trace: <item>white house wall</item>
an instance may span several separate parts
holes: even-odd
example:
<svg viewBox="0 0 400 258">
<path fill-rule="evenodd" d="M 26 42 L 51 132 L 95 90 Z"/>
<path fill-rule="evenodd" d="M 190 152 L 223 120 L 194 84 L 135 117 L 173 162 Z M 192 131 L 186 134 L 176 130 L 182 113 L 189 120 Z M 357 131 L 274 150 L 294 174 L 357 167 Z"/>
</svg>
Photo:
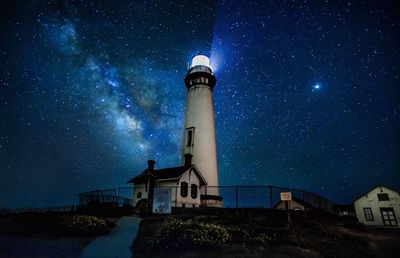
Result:
<svg viewBox="0 0 400 258">
<path fill-rule="evenodd" d="M 137 202 L 141 200 L 142 199 L 147 199 L 148 193 L 146 190 L 145 185 L 146 184 L 136 184 L 138 185 L 134 185 L 134 190 L 132 192 L 132 198 L 133 202 L 132 202 L 134 207 L 136 206 Z M 142 197 L 141 198 L 137 198 L 137 195 L 140 191 L 142 195 Z"/>
<path fill-rule="evenodd" d="M 182 207 L 182 203 L 183 204 L 187 207 L 199 207 L 200 205 L 200 181 L 196 173 L 190 170 L 189 170 L 182 175 L 179 181 L 178 187 L 179 186 L 178 190 L 176 203 L 177 207 Z M 188 192 L 187 197 L 182 197 L 181 194 L 180 188 L 181 182 L 185 182 L 188 183 Z M 191 196 L 191 185 L 193 184 L 197 185 L 198 189 L 197 192 L 197 196 L 194 200 Z"/>
<path fill-rule="evenodd" d="M 381 214 L 380 208 L 388 208 L 393 207 L 398 227 L 400 222 L 400 198 L 399 193 L 385 187 L 377 187 L 355 201 L 354 204 L 356 215 L 360 223 L 367 225 L 375 225 L 377 226 L 384 225 Z M 364 208 L 371 208 L 374 220 L 372 221 L 367 221 L 364 214 Z M 379 201 L 377 194 L 379 193 L 387 193 L 389 196 L 389 201 Z"/>
</svg>

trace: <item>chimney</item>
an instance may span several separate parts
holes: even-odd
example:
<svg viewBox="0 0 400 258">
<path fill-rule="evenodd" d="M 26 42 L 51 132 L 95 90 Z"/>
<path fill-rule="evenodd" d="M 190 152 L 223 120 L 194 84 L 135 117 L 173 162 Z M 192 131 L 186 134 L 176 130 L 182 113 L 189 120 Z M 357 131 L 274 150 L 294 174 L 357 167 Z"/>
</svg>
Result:
<svg viewBox="0 0 400 258">
<path fill-rule="evenodd" d="M 192 158 L 194 156 L 188 153 L 186 154 L 184 154 L 184 166 L 188 166 L 192 165 Z"/>
<path fill-rule="evenodd" d="M 156 161 L 152 160 L 148 160 L 147 162 L 148 164 L 148 168 L 146 168 L 150 171 L 154 171 L 154 169 Z"/>
</svg>

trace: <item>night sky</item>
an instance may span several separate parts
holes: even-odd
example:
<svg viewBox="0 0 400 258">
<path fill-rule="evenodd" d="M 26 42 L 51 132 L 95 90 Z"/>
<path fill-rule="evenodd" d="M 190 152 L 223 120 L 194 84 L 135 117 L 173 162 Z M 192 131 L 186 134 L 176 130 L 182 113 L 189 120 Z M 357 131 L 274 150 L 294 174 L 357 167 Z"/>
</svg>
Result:
<svg viewBox="0 0 400 258">
<path fill-rule="evenodd" d="M 389 1 L 183 1 L 161 1 L 1 1 L 0 93 L 0 207 L 43 206 L 76 203 L 76 193 L 97 189 L 127 186 L 126 182 L 144 169 L 148 159 L 155 159 L 157 168 L 180 165 L 186 90 L 183 81 L 191 57 L 197 53 L 209 55 L 218 81 L 214 91 L 219 177 L 220 185 L 274 185 L 298 188 L 318 193 L 337 202 L 350 203 L 357 195 L 380 183 L 400 190 L 400 83 L 400 8 Z"/>
</svg>

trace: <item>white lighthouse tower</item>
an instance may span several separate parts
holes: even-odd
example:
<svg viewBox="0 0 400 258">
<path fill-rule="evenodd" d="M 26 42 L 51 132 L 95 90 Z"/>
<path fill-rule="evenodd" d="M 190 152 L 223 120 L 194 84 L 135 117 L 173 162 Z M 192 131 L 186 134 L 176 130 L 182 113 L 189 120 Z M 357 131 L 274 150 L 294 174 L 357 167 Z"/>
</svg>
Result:
<svg viewBox="0 0 400 258">
<path fill-rule="evenodd" d="M 186 105 L 185 120 L 182 155 L 188 154 L 192 154 L 192 164 L 196 165 L 207 182 L 207 188 L 202 193 L 202 204 L 206 206 L 221 206 L 222 199 L 219 195 L 218 186 L 218 177 L 215 134 L 213 99 L 213 89 L 216 83 L 216 79 L 210 67 L 210 63 L 208 57 L 203 55 L 197 55 L 193 57 L 191 65 L 185 78 L 185 82 L 188 92 Z"/>
</svg>

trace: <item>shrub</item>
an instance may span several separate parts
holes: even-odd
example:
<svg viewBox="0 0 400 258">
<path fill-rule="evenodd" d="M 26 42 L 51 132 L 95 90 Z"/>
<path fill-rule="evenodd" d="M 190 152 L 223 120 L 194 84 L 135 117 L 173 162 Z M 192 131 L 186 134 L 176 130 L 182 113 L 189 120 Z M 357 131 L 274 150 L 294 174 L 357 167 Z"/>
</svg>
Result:
<svg viewBox="0 0 400 258">
<path fill-rule="evenodd" d="M 225 228 L 219 225 L 207 223 L 197 223 L 190 220 L 185 221 L 173 218 L 165 220 L 156 230 L 153 238 L 149 242 L 150 247 L 164 249 L 179 248 L 212 247 L 219 247 L 224 245 L 230 240 L 231 236 Z"/>
<path fill-rule="evenodd" d="M 273 232 L 269 232 L 264 228 L 258 228 L 248 224 L 242 224 L 238 225 L 233 225 L 226 228 L 231 235 L 231 242 L 245 246 L 245 245 L 260 246 L 267 246 L 271 244 L 275 239 L 275 235 Z"/>
<path fill-rule="evenodd" d="M 62 229 L 69 233 L 75 235 L 96 235 L 108 233 L 109 229 L 105 220 L 98 218 L 94 216 L 80 215 L 74 215 L 70 216 L 63 217 L 62 224 Z"/>
</svg>

